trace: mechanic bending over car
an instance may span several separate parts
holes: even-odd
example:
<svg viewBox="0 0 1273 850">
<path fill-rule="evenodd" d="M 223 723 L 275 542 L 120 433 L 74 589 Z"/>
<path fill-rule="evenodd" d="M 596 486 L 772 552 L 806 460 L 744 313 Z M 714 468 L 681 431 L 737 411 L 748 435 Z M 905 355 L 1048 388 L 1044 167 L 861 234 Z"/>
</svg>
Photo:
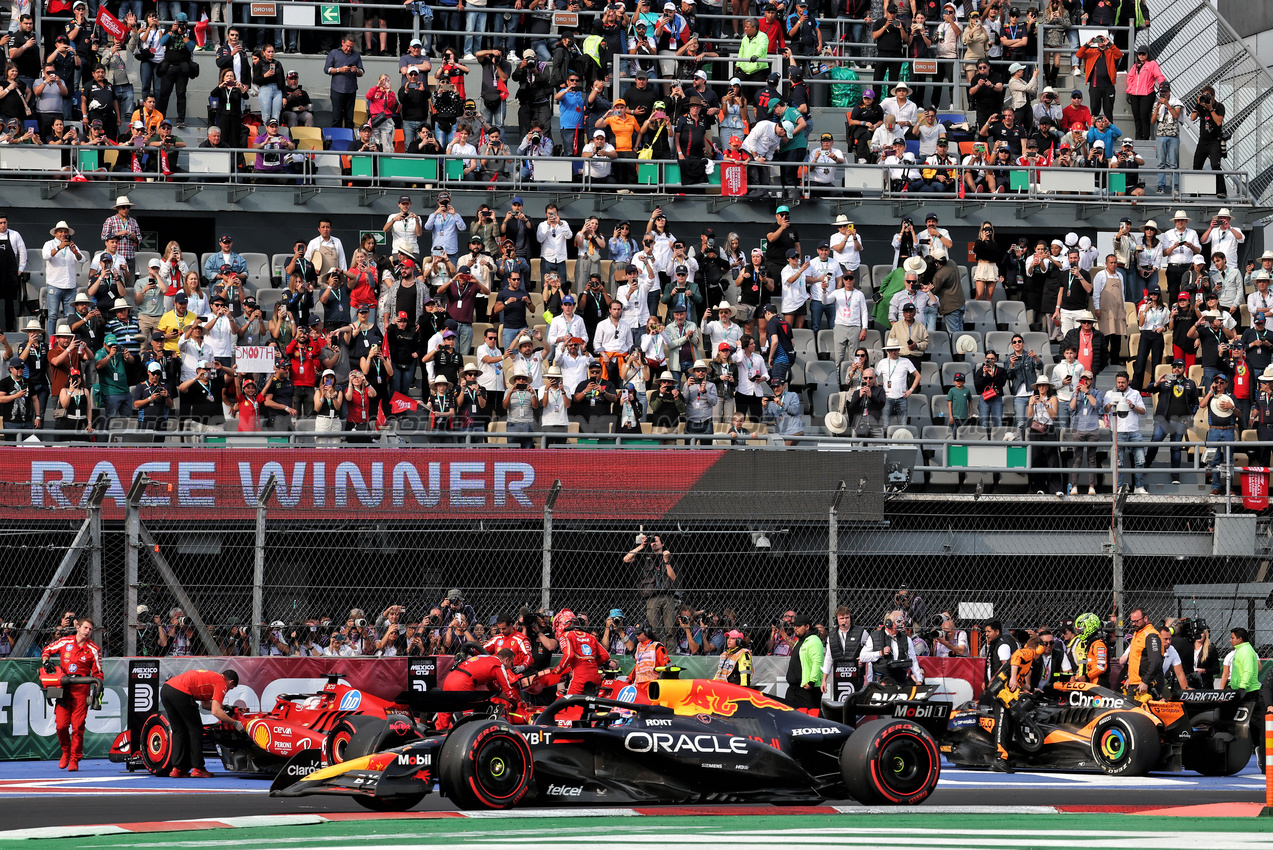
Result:
<svg viewBox="0 0 1273 850">
<path fill-rule="evenodd" d="M 239 676 L 233 669 L 219 672 L 202 669 L 192 669 L 174 676 L 162 685 L 160 699 L 171 726 L 172 750 L 171 778 L 208 778 L 214 775 L 206 770 L 203 751 L 203 725 L 197 703 L 209 711 L 219 720 L 243 732 L 244 724 L 227 713 L 223 707 L 226 692 L 238 685 Z"/>
<path fill-rule="evenodd" d="M 1013 652 L 1007 665 L 1001 668 L 988 687 L 989 696 L 995 709 L 995 741 L 997 753 L 991 769 L 996 772 L 1011 773 L 1007 747 L 1012 730 L 1010 714 L 1025 719 L 1029 710 L 1019 703 L 1024 691 L 1029 692 L 1032 680 L 1032 669 L 1037 655 L 1041 652 L 1042 642 L 1038 637 L 1031 637 L 1024 646 Z"/>
<path fill-rule="evenodd" d="M 512 673 L 516 658 L 515 652 L 507 646 L 497 650 L 493 655 L 481 654 L 468 657 L 450 670 L 443 682 L 442 690 L 456 692 L 488 691 L 502 695 L 515 709 L 521 706 L 521 695 L 516 678 Z"/>
<path fill-rule="evenodd" d="M 863 647 L 859 655 L 859 663 L 872 665 L 867 672 L 867 681 L 887 681 L 906 685 L 908 677 L 914 684 L 923 684 L 924 678 L 918 662 L 911 650 L 912 642 L 905 633 L 906 617 L 902 610 L 894 610 L 887 615 L 881 628 L 872 633 L 870 645 Z"/>
</svg>

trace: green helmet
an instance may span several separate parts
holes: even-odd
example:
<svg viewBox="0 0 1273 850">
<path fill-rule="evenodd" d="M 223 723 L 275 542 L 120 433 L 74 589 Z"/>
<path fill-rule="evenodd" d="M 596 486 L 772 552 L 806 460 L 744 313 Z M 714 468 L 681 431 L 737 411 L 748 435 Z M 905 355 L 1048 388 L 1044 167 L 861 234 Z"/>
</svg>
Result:
<svg viewBox="0 0 1273 850">
<path fill-rule="evenodd" d="M 1093 613 L 1088 612 L 1080 615 L 1074 620 L 1074 628 L 1078 633 L 1080 640 L 1085 641 L 1096 633 L 1099 629 L 1101 624 L 1099 617 Z"/>
</svg>

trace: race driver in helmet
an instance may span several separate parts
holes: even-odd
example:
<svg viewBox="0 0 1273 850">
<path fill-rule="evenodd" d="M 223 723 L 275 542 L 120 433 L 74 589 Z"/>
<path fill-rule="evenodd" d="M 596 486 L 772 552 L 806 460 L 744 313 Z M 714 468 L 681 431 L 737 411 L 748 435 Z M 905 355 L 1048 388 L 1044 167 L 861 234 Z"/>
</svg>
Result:
<svg viewBox="0 0 1273 850">
<path fill-rule="evenodd" d="M 1093 683 L 1106 687 L 1109 685 L 1109 648 L 1100 633 L 1101 625 L 1100 618 L 1093 613 L 1088 612 L 1080 615 L 1074 620 L 1074 627 L 1077 633 L 1069 645 L 1069 649 L 1076 666 L 1075 680 Z"/>
<path fill-rule="evenodd" d="M 593 686 L 588 692 L 595 694 L 601 683 L 600 665 L 610 665 L 611 661 L 609 654 L 596 636 L 586 632 L 583 620 L 576 616 L 569 621 L 569 630 L 562 635 L 561 642 L 562 658 L 552 672 L 560 676 L 570 673 L 570 687 L 564 691 L 567 695 L 583 694 L 588 684 Z M 560 684 L 558 690 L 562 692 Z"/>
</svg>

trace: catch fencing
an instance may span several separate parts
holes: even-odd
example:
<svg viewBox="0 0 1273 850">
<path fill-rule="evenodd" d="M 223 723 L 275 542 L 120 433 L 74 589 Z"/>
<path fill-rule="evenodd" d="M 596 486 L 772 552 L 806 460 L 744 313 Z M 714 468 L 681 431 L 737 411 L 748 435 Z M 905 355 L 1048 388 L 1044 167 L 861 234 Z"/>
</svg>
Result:
<svg viewBox="0 0 1273 850">
<path fill-rule="evenodd" d="M 762 653 L 774 623 L 787 609 L 809 614 L 817 623 L 831 623 L 836 604 L 849 604 L 862 625 L 871 626 L 893 606 L 902 587 L 912 595 L 904 604 L 921 633 L 935 615 L 948 610 L 966 627 L 995 616 L 1014 626 L 1056 625 L 1089 610 L 1103 617 L 1143 605 L 1151 617 L 1201 616 L 1216 630 L 1241 625 L 1266 631 L 1270 626 L 1268 524 L 1257 514 L 1218 514 L 1203 501 L 1095 499 L 1067 501 L 1025 495 L 968 497 L 894 493 L 874 504 L 844 499 L 847 490 L 809 490 L 796 497 L 757 490 L 705 491 L 627 489 L 619 474 L 607 489 L 571 490 L 545 486 L 525 492 L 535 509 L 509 517 L 486 511 L 470 517 L 399 515 L 278 504 L 278 493 L 263 492 L 256 512 L 200 511 L 155 504 L 161 484 L 130 488 L 134 506 L 103 524 L 89 485 L 63 490 L 75 506 L 28 512 L 1 527 L 2 618 L 13 622 L 18 656 L 50 640 L 64 611 L 94 613 L 107 654 L 155 652 L 155 618 L 166 624 L 174 607 L 191 621 L 169 639 L 191 654 L 232 654 L 237 628 L 258 648 L 276 621 L 304 636 L 306 621 L 329 619 L 340 627 L 357 607 L 374 624 L 389 606 L 402 605 L 409 623 L 424 622 L 452 588 L 459 588 L 481 627 L 496 613 L 543 608 L 583 611 L 600 632 L 611 609 L 622 609 L 629 624 L 667 616 L 647 611 L 639 557 L 624 563 L 639 534 L 660 535 L 678 575 L 679 603 L 690 606 L 692 619 L 742 628 Z M 443 490 L 436 495 L 444 503 L 472 495 Z M 683 634 L 673 625 L 670 643 Z M 138 604 L 151 610 L 137 619 Z"/>
</svg>

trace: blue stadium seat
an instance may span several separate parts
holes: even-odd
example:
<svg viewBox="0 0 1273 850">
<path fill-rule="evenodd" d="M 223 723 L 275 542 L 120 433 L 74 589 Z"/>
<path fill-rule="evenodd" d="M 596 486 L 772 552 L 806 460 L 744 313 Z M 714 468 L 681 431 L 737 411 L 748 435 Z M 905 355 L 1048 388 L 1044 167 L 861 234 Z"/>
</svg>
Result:
<svg viewBox="0 0 1273 850">
<path fill-rule="evenodd" d="M 908 153 L 910 153 L 918 158 L 920 149 L 920 142 L 917 140 L 908 140 L 906 144 L 906 149 Z"/>
<path fill-rule="evenodd" d="M 355 137 L 352 129 L 346 128 L 322 128 L 322 134 L 325 142 L 334 142 L 338 140 L 343 140 L 352 143 Z"/>
</svg>

